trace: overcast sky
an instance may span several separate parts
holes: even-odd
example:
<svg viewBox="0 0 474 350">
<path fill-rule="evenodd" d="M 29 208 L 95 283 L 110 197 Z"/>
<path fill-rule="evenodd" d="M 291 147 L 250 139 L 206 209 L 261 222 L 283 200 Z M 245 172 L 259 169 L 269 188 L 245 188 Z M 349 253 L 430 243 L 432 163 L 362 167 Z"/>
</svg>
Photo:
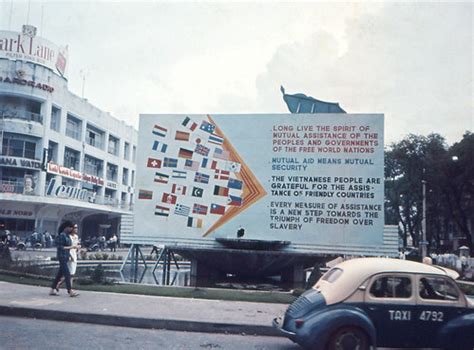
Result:
<svg viewBox="0 0 474 350">
<path fill-rule="evenodd" d="M 137 127 L 139 113 L 284 113 L 288 111 L 279 89 L 282 84 L 288 93 L 300 92 L 325 101 L 338 102 L 348 113 L 385 113 L 385 144 L 398 141 L 409 133 L 427 135 L 435 131 L 446 137 L 449 144 L 460 140 L 464 132 L 473 130 L 474 111 L 473 98 L 473 3 L 389 2 L 290 2 L 260 1 L 235 3 L 223 2 L 168 2 L 30 1 L 4 0 L 0 3 L 0 29 L 20 31 L 22 24 L 28 22 L 38 27 L 40 35 L 59 45 L 69 45 L 68 76 L 70 90 L 80 96 L 83 82 L 81 71 L 86 73 L 84 97 L 96 106 Z"/>
</svg>

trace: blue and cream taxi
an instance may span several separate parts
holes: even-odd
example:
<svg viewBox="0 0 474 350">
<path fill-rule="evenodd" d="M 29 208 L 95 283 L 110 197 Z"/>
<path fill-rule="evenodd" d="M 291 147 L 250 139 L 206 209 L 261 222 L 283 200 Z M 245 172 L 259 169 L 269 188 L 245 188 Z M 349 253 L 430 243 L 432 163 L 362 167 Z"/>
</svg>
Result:
<svg viewBox="0 0 474 350">
<path fill-rule="evenodd" d="M 455 271 L 436 266 L 410 261 L 382 258 L 360 258 L 343 262 L 335 266 L 325 273 L 312 289 L 308 290 L 289 306 L 284 315 L 273 320 L 273 325 L 295 342 L 306 348 L 321 350 L 344 349 L 362 350 L 380 347 L 411 348 L 437 348 L 463 350 L 474 348 L 474 299 L 464 294 L 455 281 L 458 275 Z"/>
</svg>

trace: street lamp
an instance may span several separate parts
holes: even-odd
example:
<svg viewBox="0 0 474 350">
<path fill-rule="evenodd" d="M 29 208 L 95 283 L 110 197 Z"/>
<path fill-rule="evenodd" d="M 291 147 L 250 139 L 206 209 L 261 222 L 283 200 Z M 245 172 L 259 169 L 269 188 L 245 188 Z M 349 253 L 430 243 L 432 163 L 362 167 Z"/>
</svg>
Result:
<svg viewBox="0 0 474 350">
<path fill-rule="evenodd" d="M 419 243 L 421 247 L 421 255 L 422 261 L 427 255 L 427 244 L 428 244 L 426 236 L 426 183 L 427 183 L 425 179 L 425 168 L 423 168 L 422 189 L 422 206 L 423 210 L 422 211 L 422 238 L 420 243 Z"/>
</svg>

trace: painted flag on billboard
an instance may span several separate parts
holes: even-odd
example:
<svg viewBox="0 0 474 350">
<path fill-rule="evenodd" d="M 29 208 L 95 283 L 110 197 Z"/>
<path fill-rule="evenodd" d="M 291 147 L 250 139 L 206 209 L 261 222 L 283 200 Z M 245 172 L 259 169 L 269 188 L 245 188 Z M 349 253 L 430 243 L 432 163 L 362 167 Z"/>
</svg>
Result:
<svg viewBox="0 0 474 350">
<path fill-rule="evenodd" d="M 139 189 L 138 199 L 151 200 L 153 197 L 153 191 Z"/>
<path fill-rule="evenodd" d="M 183 120 L 182 125 L 186 127 L 192 131 L 194 131 L 197 127 L 198 125 L 194 122 L 188 117 L 187 117 Z"/>
<path fill-rule="evenodd" d="M 165 137 L 166 137 L 167 129 L 158 125 L 155 124 L 152 131 L 153 134 L 158 136 Z"/>
<path fill-rule="evenodd" d="M 173 170 L 172 174 L 172 178 L 175 178 L 186 179 L 187 176 L 187 172 L 186 171 L 174 170 Z"/>
<path fill-rule="evenodd" d="M 220 136 L 215 134 L 211 134 L 209 137 L 208 142 L 214 144 L 218 145 L 222 145 L 224 141 L 224 139 Z"/>
<path fill-rule="evenodd" d="M 155 172 L 155 175 L 154 182 L 160 183 L 167 184 L 169 179 L 169 175 L 163 173 Z"/>
<path fill-rule="evenodd" d="M 182 148 L 179 149 L 178 157 L 187 159 L 191 159 L 193 155 L 193 151 Z"/>
<path fill-rule="evenodd" d="M 155 207 L 155 215 L 168 217 L 170 209 L 169 208 L 157 205 Z"/>
<path fill-rule="evenodd" d="M 178 160 L 173 158 L 169 158 L 165 157 L 163 163 L 163 167 L 165 167 L 176 168 L 177 166 Z"/>
<path fill-rule="evenodd" d="M 237 162 L 233 162 L 228 161 L 225 165 L 224 169 L 232 172 L 237 173 L 241 171 L 241 164 Z"/>
<path fill-rule="evenodd" d="M 189 141 L 190 134 L 188 132 L 176 131 L 175 138 L 175 140 L 182 141 Z"/>
<path fill-rule="evenodd" d="M 172 187 L 171 193 L 176 194 L 186 195 L 186 191 L 187 187 L 182 185 L 177 184 L 173 184 Z"/>
<path fill-rule="evenodd" d="M 213 194 L 217 196 L 228 196 L 229 194 L 229 190 L 228 188 L 216 185 L 214 187 L 214 192 Z"/>
<path fill-rule="evenodd" d="M 240 197 L 230 195 L 228 198 L 227 203 L 230 206 L 241 206 L 242 204 L 242 198 Z"/>
<path fill-rule="evenodd" d="M 208 207 L 204 205 L 199 204 L 195 204 L 194 203 L 192 212 L 195 214 L 206 215 L 207 213 Z"/>
<path fill-rule="evenodd" d="M 201 144 L 202 144 L 202 138 L 198 135 L 192 135 L 191 138 L 191 142 L 196 145 Z"/>
<path fill-rule="evenodd" d="M 215 125 L 212 124 L 206 121 L 202 121 L 200 128 L 202 130 L 211 134 L 213 133 L 215 129 Z"/>
<path fill-rule="evenodd" d="M 220 205 L 212 203 L 210 209 L 210 213 L 213 214 L 224 215 L 225 213 L 225 206 Z"/>
<path fill-rule="evenodd" d="M 195 152 L 199 154 L 204 156 L 208 156 L 210 151 L 210 149 L 200 144 L 197 144 L 195 150 Z"/>
<path fill-rule="evenodd" d="M 152 168 L 161 168 L 162 161 L 159 159 L 152 158 L 148 158 L 147 163 L 147 167 Z"/>
<path fill-rule="evenodd" d="M 229 152 L 225 150 L 218 148 L 216 148 L 214 152 L 214 158 L 225 160 L 227 160 L 229 157 Z"/>
<path fill-rule="evenodd" d="M 187 227 L 202 228 L 202 219 L 200 219 L 192 217 L 188 217 Z"/>
<path fill-rule="evenodd" d="M 207 184 L 209 183 L 209 180 L 210 176 L 202 173 L 196 172 L 194 180 L 194 182 L 202 183 Z"/>
<path fill-rule="evenodd" d="M 204 157 L 203 158 L 201 162 L 201 168 L 207 168 L 209 161 L 209 159 Z"/>
<path fill-rule="evenodd" d="M 176 205 L 175 209 L 174 214 L 184 216 L 188 216 L 190 212 L 190 207 L 179 204 L 176 204 Z"/>
<path fill-rule="evenodd" d="M 189 159 L 187 159 L 185 160 L 184 169 L 192 171 L 197 171 L 199 168 L 199 162 L 197 161 L 193 161 Z"/>
<path fill-rule="evenodd" d="M 193 187 L 191 195 L 194 197 L 198 197 L 201 198 L 203 195 L 204 189 L 197 187 Z"/>
<path fill-rule="evenodd" d="M 214 179 L 225 180 L 229 180 L 230 178 L 230 173 L 229 171 L 216 169 L 215 172 Z"/>
<path fill-rule="evenodd" d="M 229 179 L 227 187 L 229 188 L 241 190 L 242 188 L 242 181 L 236 179 L 230 178 L 232 179 Z"/>
<path fill-rule="evenodd" d="M 155 140 L 153 144 L 152 148 L 154 151 L 158 151 L 164 153 L 166 152 L 168 145 L 161 142 Z"/>
<path fill-rule="evenodd" d="M 177 196 L 167 193 L 163 193 L 162 200 L 163 203 L 174 204 L 176 204 L 177 198 Z"/>
</svg>

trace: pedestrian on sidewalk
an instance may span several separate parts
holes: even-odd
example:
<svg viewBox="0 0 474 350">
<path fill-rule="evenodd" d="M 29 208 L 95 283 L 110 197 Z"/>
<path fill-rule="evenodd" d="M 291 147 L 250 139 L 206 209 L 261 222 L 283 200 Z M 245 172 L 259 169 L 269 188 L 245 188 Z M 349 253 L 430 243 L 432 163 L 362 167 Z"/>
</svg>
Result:
<svg viewBox="0 0 474 350">
<path fill-rule="evenodd" d="M 71 277 L 71 288 L 72 288 L 75 275 L 77 267 L 78 254 L 78 250 L 82 247 L 79 244 L 79 237 L 77 233 L 78 231 L 78 225 L 74 223 L 73 229 L 69 234 L 69 236 L 72 242 L 72 246 L 77 248 L 72 248 L 69 250 L 70 254 L 70 257 L 68 262 L 67 263 Z M 58 291 L 61 285 L 65 280 L 64 276 L 63 276 L 58 284 L 56 288 L 56 291 Z"/>
<path fill-rule="evenodd" d="M 71 283 L 71 276 L 68 265 L 68 262 L 70 258 L 70 250 L 79 248 L 73 244 L 69 234 L 74 228 L 74 224 L 70 221 L 65 221 L 60 225 L 59 230 L 59 234 L 56 240 L 57 252 L 57 256 L 59 263 L 59 270 L 54 281 L 53 282 L 51 288 L 50 295 L 58 295 L 58 291 L 57 287 L 60 280 L 64 276 L 68 293 L 70 297 L 74 297 L 78 295 L 72 288 Z"/>
</svg>

